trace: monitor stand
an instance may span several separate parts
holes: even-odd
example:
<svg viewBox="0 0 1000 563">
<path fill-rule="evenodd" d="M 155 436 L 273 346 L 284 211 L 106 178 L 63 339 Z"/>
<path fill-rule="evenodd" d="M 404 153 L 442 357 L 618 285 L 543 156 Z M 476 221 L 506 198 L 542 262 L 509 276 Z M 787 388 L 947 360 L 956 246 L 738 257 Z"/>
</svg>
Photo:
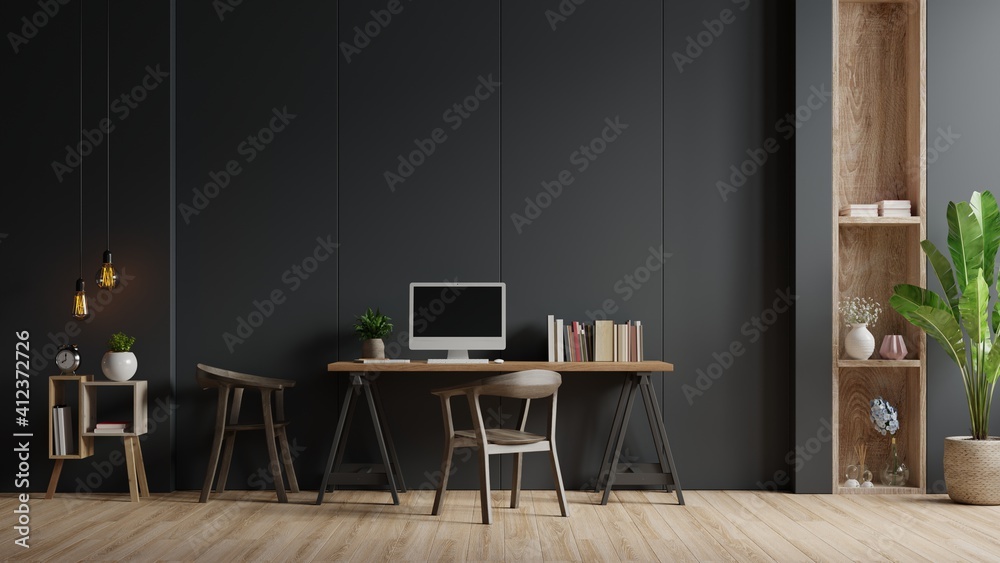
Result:
<svg viewBox="0 0 1000 563">
<path fill-rule="evenodd" d="M 447 359 L 450 360 L 470 360 L 468 350 L 448 350 Z"/>
</svg>

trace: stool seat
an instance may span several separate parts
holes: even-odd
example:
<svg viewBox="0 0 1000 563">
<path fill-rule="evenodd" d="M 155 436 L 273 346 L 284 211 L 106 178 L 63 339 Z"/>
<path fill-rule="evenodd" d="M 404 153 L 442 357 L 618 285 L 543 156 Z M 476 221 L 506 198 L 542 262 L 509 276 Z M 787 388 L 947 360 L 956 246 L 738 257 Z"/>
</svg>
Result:
<svg viewBox="0 0 1000 563">
<path fill-rule="evenodd" d="M 235 440 L 238 432 L 250 430 L 264 430 L 270 462 L 269 467 L 279 502 L 288 502 L 275 443 L 276 439 L 281 450 L 281 460 L 284 465 L 289 488 L 293 492 L 299 492 L 286 433 L 288 422 L 285 418 L 283 397 L 285 389 L 294 387 L 296 381 L 250 375 L 205 365 L 199 363 L 196 368 L 196 380 L 203 389 L 217 388 L 219 393 L 213 443 L 208 468 L 199 502 L 207 502 L 216 474 L 216 469 L 222 455 L 222 465 L 219 471 L 216 494 L 224 491 L 231 463 Z M 261 423 L 239 424 L 239 417 L 243 395 L 246 389 L 260 392 L 263 418 Z M 276 416 L 272 415 L 272 396 L 274 397 Z M 225 452 L 221 452 L 224 444 Z"/>
<path fill-rule="evenodd" d="M 486 435 L 487 443 L 501 445 L 520 445 L 537 443 L 545 440 L 548 438 L 539 435 L 512 429 L 486 429 Z M 455 432 L 455 436 L 469 439 L 475 441 L 476 439 L 476 434 L 474 430 L 461 430 Z"/>
</svg>

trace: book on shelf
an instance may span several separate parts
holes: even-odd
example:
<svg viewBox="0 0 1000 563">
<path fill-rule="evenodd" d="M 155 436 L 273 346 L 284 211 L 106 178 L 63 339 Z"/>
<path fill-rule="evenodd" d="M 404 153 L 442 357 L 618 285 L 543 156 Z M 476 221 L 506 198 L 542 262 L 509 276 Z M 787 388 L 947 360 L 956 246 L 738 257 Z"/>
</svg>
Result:
<svg viewBox="0 0 1000 563">
<path fill-rule="evenodd" d="M 879 211 L 879 204 L 849 204 L 840 209 L 840 216 L 857 217 L 878 217 Z"/>
<path fill-rule="evenodd" d="M 554 362 L 599 362 L 604 361 L 635 362 L 644 360 L 643 329 L 641 321 L 628 321 L 623 324 L 617 324 L 612 320 L 595 320 L 592 324 L 555 318 L 549 314 L 546 321 L 548 345 L 548 357 Z"/>
<path fill-rule="evenodd" d="M 95 425 L 95 429 L 115 429 L 122 430 L 128 427 L 130 424 L 129 422 L 121 421 L 111 421 L 107 422 L 99 422 Z"/>
<path fill-rule="evenodd" d="M 75 455 L 75 437 L 73 428 L 72 413 L 72 408 L 65 405 L 57 405 L 53 407 L 53 455 Z"/>
<path fill-rule="evenodd" d="M 95 427 L 92 433 L 99 434 L 118 434 L 130 432 L 130 428 L 127 426 L 120 428 L 105 428 Z"/>
</svg>

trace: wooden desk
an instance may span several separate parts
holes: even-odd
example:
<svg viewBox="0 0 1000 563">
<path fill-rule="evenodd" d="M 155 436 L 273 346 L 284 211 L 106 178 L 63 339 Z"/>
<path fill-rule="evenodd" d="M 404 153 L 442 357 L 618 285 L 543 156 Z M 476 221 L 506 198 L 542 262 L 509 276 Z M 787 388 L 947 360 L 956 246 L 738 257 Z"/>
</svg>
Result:
<svg viewBox="0 0 1000 563">
<path fill-rule="evenodd" d="M 673 372 L 673 364 L 659 361 L 629 362 L 544 362 L 514 361 L 480 364 L 428 364 L 425 360 L 407 363 L 366 364 L 357 362 L 337 362 L 328 364 L 328 371 L 350 373 L 352 387 L 346 393 L 316 504 L 321 504 L 328 486 L 342 484 L 387 484 L 395 505 L 399 504 L 398 493 L 407 491 L 377 388 L 377 380 L 382 373 L 428 372 L 434 373 L 457 372 L 473 374 L 496 374 L 535 369 L 546 369 L 564 374 L 585 373 L 624 374 L 622 387 L 596 487 L 597 493 L 603 490 L 602 505 L 606 504 L 613 485 L 661 485 L 676 491 L 679 504 L 684 505 L 682 492 L 659 405 L 650 380 L 652 372 Z M 383 464 L 379 466 L 368 464 L 342 464 L 343 457 L 355 405 L 362 392 L 367 400 Z M 636 395 L 641 392 L 658 458 L 658 463 L 618 463 Z"/>
</svg>

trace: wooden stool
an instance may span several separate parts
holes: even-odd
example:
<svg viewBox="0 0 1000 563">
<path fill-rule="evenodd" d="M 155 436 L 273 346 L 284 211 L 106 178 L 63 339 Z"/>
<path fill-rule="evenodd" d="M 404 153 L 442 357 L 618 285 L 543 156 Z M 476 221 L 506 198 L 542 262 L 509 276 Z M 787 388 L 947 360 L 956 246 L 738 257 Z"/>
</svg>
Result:
<svg viewBox="0 0 1000 563">
<path fill-rule="evenodd" d="M 295 475 L 285 429 L 288 424 L 285 420 L 283 395 L 284 389 L 294 387 L 295 381 L 249 375 L 198 364 L 195 377 L 204 390 L 215 386 L 219 391 L 216 424 L 211 454 L 202 491 L 199 502 L 207 502 L 211 489 L 225 438 L 225 451 L 222 457 L 222 464 L 216 488 L 217 493 L 223 493 L 231 462 L 236 432 L 248 430 L 264 430 L 267 442 L 270 464 L 269 468 L 279 502 L 288 502 L 275 443 L 276 438 L 280 445 L 282 460 L 284 464 L 290 491 L 298 493 L 299 489 Z M 261 394 L 263 418 L 262 424 L 239 424 L 238 420 L 244 389 L 258 390 Z M 277 421 L 272 417 L 271 395 L 275 398 Z M 232 393 L 232 408 L 229 407 L 230 390 Z M 227 411 L 230 419 L 227 424 Z"/>
</svg>

